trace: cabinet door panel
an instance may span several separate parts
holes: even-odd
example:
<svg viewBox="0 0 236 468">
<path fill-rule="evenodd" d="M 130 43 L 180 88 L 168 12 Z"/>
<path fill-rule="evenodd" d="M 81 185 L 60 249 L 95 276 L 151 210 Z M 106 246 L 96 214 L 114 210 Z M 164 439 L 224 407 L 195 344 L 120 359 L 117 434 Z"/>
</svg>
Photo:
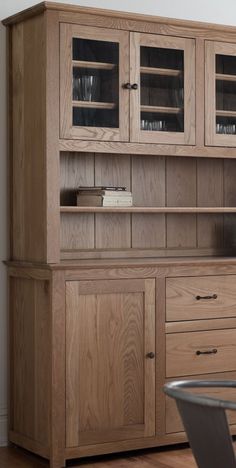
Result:
<svg viewBox="0 0 236 468">
<path fill-rule="evenodd" d="M 98 140 L 127 141 L 129 137 L 129 92 L 123 87 L 124 83 L 129 81 L 129 33 L 125 31 L 120 31 L 69 24 L 62 24 L 60 28 L 60 99 L 61 121 L 60 138 L 68 138 L 92 140 Z"/>
<path fill-rule="evenodd" d="M 137 85 L 131 91 L 130 97 L 131 103 L 131 141 L 195 145 L 195 40 L 148 34 L 131 33 L 130 48 L 131 74 L 131 84 Z"/>
<path fill-rule="evenodd" d="M 66 359 L 66 420 L 67 434 L 66 443 L 67 447 L 110 441 L 129 439 L 155 435 L 155 359 L 151 359 L 146 356 L 148 352 L 155 352 L 155 280 L 110 280 L 106 281 L 67 282 L 66 295 L 67 314 L 66 337 L 67 346 Z"/>
<path fill-rule="evenodd" d="M 206 56 L 205 63 L 206 90 L 205 109 L 206 114 L 205 125 L 205 141 L 206 145 L 215 146 L 236 146 L 236 44 L 215 42 L 213 41 L 206 41 L 205 52 Z"/>
</svg>

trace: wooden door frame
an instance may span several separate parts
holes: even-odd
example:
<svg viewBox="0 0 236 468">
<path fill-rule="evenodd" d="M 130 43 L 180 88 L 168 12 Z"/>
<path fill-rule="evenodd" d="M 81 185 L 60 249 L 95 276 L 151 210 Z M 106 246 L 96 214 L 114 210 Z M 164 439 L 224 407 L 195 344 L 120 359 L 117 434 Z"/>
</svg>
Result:
<svg viewBox="0 0 236 468">
<path fill-rule="evenodd" d="M 60 23 L 60 28 L 60 137 L 63 139 L 76 139 L 108 141 L 129 141 L 129 91 L 123 87 L 123 84 L 129 82 L 129 32 L 104 28 L 99 28 L 88 26 L 81 26 L 77 24 Z M 119 128 L 97 127 L 80 126 L 76 127 L 72 125 L 72 98 L 71 93 L 72 71 L 72 37 L 119 43 Z"/>
<path fill-rule="evenodd" d="M 195 145 L 196 122 L 195 113 L 195 56 L 196 50 L 195 39 L 189 39 L 177 37 L 142 33 L 131 32 L 130 43 L 131 83 L 138 83 L 138 91 L 132 90 L 130 98 L 130 129 L 132 142 L 151 143 L 177 144 L 188 145 Z M 162 132 L 144 131 L 140 130 L 140 46 L 156 47 L 176 49 L 180 49 L 184 51 L 184 102 L 190 104 L 184 107 L 184 132 Z"/>
<path fill-rule="evenodd" d="M 143 314 L 144 319 L 143 323 L 144 329 L 143 333 L 144 339 L 144 354 L 143 358 L 144 364 L 144 411 L 144 422 L 136 424 L 125 426 L 108 431 L 107 429 L 97 431 L 78 432 L 78 446 L 86 446 L 90 444 L 128 440 L 140 439 L 148 437 L 155 437 L 156 425 L 155 407 L 156 395 L 156 386 L 155 377 L 156 373 L 155 366 L 155 359 L 149 359 L 146 355 L 150 352 L 155 352 L 155 338 L 156 334 L 155 325 L 155 279 L 134 279 L 130 279 L 79 281 L 66 281 L 66 300 L 67 308 L 72 306 L 72 316 L 77 307 L 77 301 L 76 296 L 81 295 L 87 295 L 117 293 L 144 293 Z M 68 425 L 70 420 L 70 416 L 67 412 L 66 420 Z M 65 372 L 67 376 L 66 381 L 70 382 L 68 371 Z M 71 449 L 69 442 L 67 440 L 67 448 Z M 67 389 L 66 394 L 67 400 L 69 397 L 69 393 Z M 67 317 L 69 317 L 69 309 L 67 309 Z M 67 333 L 69 332 L 68 323 L 67 325 Z M 79 422 L 75 423 L 79 428 Z M 69 352 L 67 356 L 66 363 L 68 360 Z M 70 368 L 66 365 L 66 369 Z M 79 320 L 79 315 L 76 319 Z"/>
<path fill-rule="evenodd" d="M 205 146 L 215 146 L 236 147 L 236 135 L 216 134 L 216 78 L 215 80 L 216 71 L 215 56 L 218 54 L 236 56 L 236 44 L 232 43 L 218 42 L 209 40 L 205 42 Z"/>
</svg>

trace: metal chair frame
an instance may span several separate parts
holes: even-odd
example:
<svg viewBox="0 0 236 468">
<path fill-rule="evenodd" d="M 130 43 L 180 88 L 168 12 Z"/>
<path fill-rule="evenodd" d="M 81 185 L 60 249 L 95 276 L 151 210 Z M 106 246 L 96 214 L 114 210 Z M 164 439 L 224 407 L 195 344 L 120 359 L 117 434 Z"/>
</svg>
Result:
<svg viewBox="0 0 236 468">
<path fill-rule="evenodd" d="M 185 391 L 192 388 L 198 389 L 217 388 L 236 388 L 236 381 L 216 381 L 194 380 L 183 380 L 166 383 L 164 387 L 164 392 L 170 397 L 175 399 L 193 454 L 199 468 L 236 468 L 236 460 L 226 414 L 226 410 L 236 410 L 236 402 L 214 398 L 203 394 L 201 395 Z"/>
</svg>

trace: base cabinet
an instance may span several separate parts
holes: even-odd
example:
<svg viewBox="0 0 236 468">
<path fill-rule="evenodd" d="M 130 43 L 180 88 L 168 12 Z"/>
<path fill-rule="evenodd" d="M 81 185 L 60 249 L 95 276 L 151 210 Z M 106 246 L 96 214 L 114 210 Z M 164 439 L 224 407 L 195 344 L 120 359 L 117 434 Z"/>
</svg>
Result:
<svg viewBox="0 0 236 468">
<path fill-rule="evenodd" d="M 85 281 L 69 281 L 66 285 L 66 446 L 71 447 L 113 441 L 134 439 L 155 436 L 155 279 L 150 279 L 129 280 Z"/>
<path fill-rule="evenodd" d="M 183 442 L 187 439 L 174 401 L 165 397 L 162 389 L 165 381 L 181 379 L 231 380 L 236 378 L 235 349 L 236 344 L 235 289 L 234 282 L 236 266 L 215 267 L 213 260 L 211 266 L 187 266 L 169 265 L 168 269 L 158 264 L 141 268 L 75 268 L 68 271 L 56 266 L 55 270 L 10 266 L 9 271 L 10 280 L 11 380 L 10 441 L 49 459 L 51 468 L 62 468 L 68 459 Z M 213 390 L 213 397 L 235 400 L 232 390 Z M 229 418 L 232 433 L 236 434 L 236 415 L 231 412 Z M 224 282 L 225 290 L 220 287 Z"/>
</svg>

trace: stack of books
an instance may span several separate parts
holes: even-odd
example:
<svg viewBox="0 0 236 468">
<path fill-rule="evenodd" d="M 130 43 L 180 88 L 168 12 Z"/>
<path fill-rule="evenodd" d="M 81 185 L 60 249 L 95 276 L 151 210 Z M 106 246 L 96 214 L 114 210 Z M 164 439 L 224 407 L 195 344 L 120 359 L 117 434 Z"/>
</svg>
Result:
<svg viewBox="0 0 236 468">
<path fill-rule="evenodd" d="M 89 206 L 98 207 L 96 206 L 113 207 L 132 206 L 132 193 L 126 190 L 126 187 L 110 187 L 100 186 L 98 187 L 79 187 L 77 194 L 77 206 Z"/>
</svg>

